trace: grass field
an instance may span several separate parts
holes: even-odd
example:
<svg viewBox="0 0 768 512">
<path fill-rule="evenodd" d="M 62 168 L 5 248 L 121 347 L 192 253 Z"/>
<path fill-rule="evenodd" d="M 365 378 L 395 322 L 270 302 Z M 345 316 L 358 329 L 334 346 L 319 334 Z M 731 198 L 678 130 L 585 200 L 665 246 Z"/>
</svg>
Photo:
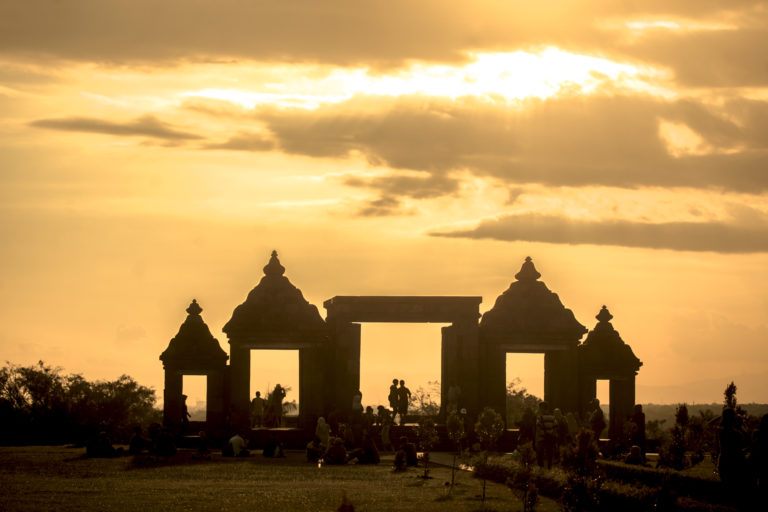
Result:
<svg viewBox="0 0 768 512">
<path fill-rule="evenodd" d="M 445 482 L 450 480 L 450 468 L 437 467 L 432 470 L 433 479 L 424 480 L 417 477 L 423 472 L 416 469 L 394 474 L 386 461 L 377 466 L 318 467 L 304 462 L 303 453 L 292 452 L 284 459 L 265 459 L 260 454 L 244 459 L 225 459 L 215 455 L 211 461 L 195 461 L 189 452 L 181 451 L 171 464 L 136 465 L 130 457 L 111 459 L 87 459 L 82 457 L 84 450 L 64 447 L 2 447 L 0 451 L 0 511 L 132 511 L 149 512 L 157 510 L 276 511 L 335 511 L 341 501 L 342 492 L 346 492 L 357 511 L 475 511 L 480 509 L 481 482 L 466 472 L 457 472 L 457 485 L 450 499 L 446 499 Z M 489 482 L 487 508 L 499 511 L 517 511 L 522 507 L 507 487 Z M 560 510 L 555 502 L 543 498 L 538 510 L 548 512 Z"/>
</svg>

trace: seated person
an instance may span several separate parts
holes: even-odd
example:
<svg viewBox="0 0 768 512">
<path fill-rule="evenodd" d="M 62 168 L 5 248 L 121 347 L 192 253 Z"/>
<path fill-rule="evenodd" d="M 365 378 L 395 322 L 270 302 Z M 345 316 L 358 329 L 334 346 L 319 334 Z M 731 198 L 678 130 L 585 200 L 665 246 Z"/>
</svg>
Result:
<svg viewBox="0 0 768 512">
<path fill-rule="evenodd" d="M 397 450 L 395 454 L 393 470 L 397 471 L 405 471 L 407 468 L 406 458 L 406 454 L 405 450 L 401 448 L 401 449 Z"/>
<path fill-rule="evenodd" d="M 193 457 L 199 459 L 211 459 L 210 451 L 208 446 L 208 442 L 207 435 L 205 431 L 200 431 L 198 435 L 197 446 L 197 450 Z"/>
<path fill-rule="evenodd" d="M 237 433 L 235 433 L 229 440 L 222 453 L 223 456 L 228 457 L 246 457 L 250 455 L 250 453 L 247 448 L 247 444 L 244 438 Z"/>
<path fill-rule="evenodd" d="M 270 436 L 266 442 L 262 452 L 263 457 L 278 458 L 285 457 L 282 444 L 277 442 L 274 436 Z"/>
<path fill-rule="evenodd" d="M 323 446 L 319 437 L 315 436 L 312 441 L 309 442 L 306 447 L 306 454 L 307 462 L 317 462 L 323 455 L 325 451 L 325 447 Z"/>
<path fill-rule="evenodd" d="M 405 451 L 406 464 L 409 466 L 418 466 L 417 452 L 414 444 L 409 442 L 408 441 L 407 437 L 403 436 L 400 439 L 400 450 Z"/>
<path fill-rule="evenodd" d="M 629 453 L 626 457 L 624 461 L 627 464 L 631 464 L 636 465 L 643 464 L 643 458 L 640 447 L 637 445 L 633 445 L 630 449 Z"/>
<path fill-rule="evenodd" d="M 93 457 L 106 458 L 118 456 L 118 451 L 113 446 L 106 432 L 100 431 L 96 437 L 91 439 L 86 446 L 86 457 Z"/>
<path fill-rule="evenodd" d="M 325 453 L 324 458 L 326 464 L 337 465 L 342 465 L 347 463 L 347 452 L 342 439 L 338 438 L 333 438 L 331 441 L 331 445 Z"/>
<path fill-rule="evenodd" d="M 356 450 L 355 451 L 353 456 L 357 459 L 358 464 L 378 464 L 380 461 L 380 457 L 379 452 L 372 437 L 366 432 L 363 439 L 362 447 Z"/>
<path fill-rule="evenodd" d="M 131 437 L 129 441 L 129 448 L 128 450 L 131 455 L 138 455 L 147 448 L 149 444 L 147 439 L 142 436 L 142 430 L 140 426 L 136 426 L 133 431 L 133 435 Z"/>
</svg>

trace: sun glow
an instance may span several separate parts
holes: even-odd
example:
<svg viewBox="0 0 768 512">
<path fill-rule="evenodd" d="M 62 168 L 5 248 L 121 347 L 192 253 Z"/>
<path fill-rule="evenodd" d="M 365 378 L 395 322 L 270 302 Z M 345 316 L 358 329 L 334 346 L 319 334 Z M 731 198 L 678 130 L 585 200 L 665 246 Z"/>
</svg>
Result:
<svg viewBox="0 0 768 512">
<path fill-rule="evenodd" d="M 334 69 L 311 80 L 276 80 L 246 88 L 207 88 L 181 93 L 182 98 L 205 98 L 225 101 L 250 109 L 262 105 L 314 109 L 323 104 L 346 101 L 357 95 L 393 96 L 422 95 L 447 98 L 474 97 L 490 101 L 512 102 L 532 98 L 543 99 L 565 94 L 592 94 L 602 89 L 657 92 L 661 89 L 651 83 L 664 76 L 660 71 L 598 57 L 571 53 L 549 46 L 540 51 L 524 51 L 470 54 L 468 63 L 461 66 L 415 63 L 403 70 L 387 74 L 378 74 L 366 69 Z M 292 75 L 302 75 L 298 67 L 293 70 Z"/>
</svg>

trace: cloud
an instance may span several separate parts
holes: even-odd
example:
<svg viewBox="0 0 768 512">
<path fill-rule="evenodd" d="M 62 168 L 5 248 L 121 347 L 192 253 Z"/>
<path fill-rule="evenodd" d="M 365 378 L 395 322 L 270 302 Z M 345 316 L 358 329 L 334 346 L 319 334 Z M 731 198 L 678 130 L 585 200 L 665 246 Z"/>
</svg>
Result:
<svg viewBox="0 0 768 512">
<path fill-rule="evenodd" d="M 398 199 L 390 196 L 386 196 L 371 201 L 358 211 L 358 215 L 364 217 L 377 217 L 395 215 L 401 215 L 407 213 L 406 211 L 401 209 L 401 204 Z"/>
<path fill-rule="evenodd" d="M 73 117 L 36 120 L 29 124 L 36 127 L 64 131 L 95 133 L 119 136 L 139 136 L 160 139 L 170 142 L 177 142 L 202 138 L 195 134 L 178 130 L 163 122 L 151 116 L 144 116 L 131 121 L 117 122 L 94 118 L 80 117 Z"/>
<path fill-rule="evenodd" d="M 707 251 L 723 253 L 743 253 L 768 252 L 768 214 L 753 211 L 748 215 L 739 215 L 729 221 L 697 222 L 676 222 L 654 223 L 619 220 L 589 221 L 550 215 L 528 214 L 514 214 L 482 222 L 474 229 L 433 233 L 434 236 L 457 237 L 566 244 L 588 244 L 675 250 L 680 251 Z"/>
<path fill-rule="evenodd" d="M 470 98 L 451 100 L 416 96 L 393 98 L 357 97 L 343 103 L 323 106 L 316 110 L 260 108 L 255 113 L 273 135 L 278 147 L 286 152 L 317 157 L 338 158 L 361 156 L 373 164 L 428 173 L 422 178 L 403 178 L 398 175 L 370 180 L 348 180 L 348 184 L 378 189 L 384 193 L 425 197 L 455 193 L 456 185 L 449 175 L 465 169 L 477 175 L 497 178 L 509 184 L 534 183 L 557 186 L 615 186 L 619 187 L 664 186 L 725 189 L 752 192 L 768 191 L 768 135 L 768 102 L 732 100 L 719 107 L 689 100 L 670 102 L 646 96 L 600 96 L 563 97 L 547 100 L 530 100 L 521 104 L 494 103 Z M 659 130 L 662 119 L 678 123 L 697 133 L 704 143 L 704 152 L 672 152 Z"/>
<path fill-rule="evenodd" d="M 375 0 L 367 2 L 352 0 L 294 0 L 290 2 L 221 0 L 214 3 L 168 0 L 159 6 L 153 0 L 79 0 L 75 2 L 26 1 L 0 3 L 0 52 L 14 56 L 47 55 L 55 58 L 117 63 L 171 63 L 181 60 L 223 61 L 237 59 L 279 62 L 314 62 L 371 67 L 401 66 L 414 60 L 463 62 L 469 50 L 504 51 L 554 45 L 567 49 L 606 56 L 624 55 L 634 60 L 671 66 L 685 83 L 724 85 L 768 84 L 768 72 L 760 59 L 765 40 L 766 16 L 761 0 L 721 2 L 696 0 L 625 2 L 606 0 L 563 0 L 536 4 L 490 0 Z M 630 19 L 668 19 L 716 23 L 724 19 L 737 25 L 737 30 L 651 30 L 632 38 L 622 23 Z M 612 21 L 617 28 L 606 29 L 605 21 Z"/>
<path fill-rule="evenodd" d="M 268 139 L 262 135 L 245 132 L 241 132 L 221 143 L 208 144 L 204 146 L 205 149 L 224 150 L 249 151 L 266 151 L 274 148 L 274 142 Z"/>
<path fill-rule="evenodd" d="M 404 196 L 420 199 L 437 197 L 458 192 L 459 181 L 444 175 L 437 175 L 427 174 L 423 176 L 414 176 L 392 175 L 367 179 L 356 177 L 348 177 L 343 181 L 347 186 L 364 187 L 380 191 L 393 197 Z"/>
</svg>

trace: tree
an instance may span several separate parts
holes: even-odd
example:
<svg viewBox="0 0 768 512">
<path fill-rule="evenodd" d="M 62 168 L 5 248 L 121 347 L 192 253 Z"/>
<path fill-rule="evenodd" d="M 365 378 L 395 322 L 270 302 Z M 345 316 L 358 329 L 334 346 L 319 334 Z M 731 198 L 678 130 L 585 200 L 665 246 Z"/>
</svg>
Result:
<svg viewBox="0 0 768 512">
<path fill-rule="evenodd" d="M 501 436 L 504 430 L 504 423 L 502 417 L 493 409 L 489 407 L 485 407 L 478 417 L 474 430 L 483 449 L 483 454 L 484 464 L 487 464 L 489 452 L 494 449 L 498 440 Z M 487 481 L 485 476 L 483 476 L 482 502 L 484 507 L 486 496 L 486 489 Z"/>
<path fill-rule="evenodd" d="M 507 425 L 519 425 L 526 410 L 536 411 L 542 399 L 529 393 L 526 388 L 521 386 L 521 379 L 515 378 L 507 385 L 506 392 Z"/>
<path fill-rule="evenodd" d="M 126 374 L 113 381 L 88 381 L 78 374 L 62 375 L 62 370 L 39 361 L 36 365 L 23 367 L 9 363 L 0 370 L 0 410 L 3 414 L 4 421 L 0 423 L 5 438 L 21 442 L 84 442 L 87 437 L 99 431 L 105 431 L 114 439 L 127 440 L 134 425 L 147 424 L 160 420 L 160 412 L 154 409 L 155 393 L 152 389 L 142 386 Z"/>
<path fill-rule="evenodd" d="M 440 411 L 440 406 L 435 397 L 440 397 L 440 382 L 436 380 L 434 381 L 428 381 L 426 389 L 420 386 L 410 395 L 409 402 L 409 410 L 412 414 L 422 416 L 430 416 L 434 417 L 438 415 Z"/>
</svg>

